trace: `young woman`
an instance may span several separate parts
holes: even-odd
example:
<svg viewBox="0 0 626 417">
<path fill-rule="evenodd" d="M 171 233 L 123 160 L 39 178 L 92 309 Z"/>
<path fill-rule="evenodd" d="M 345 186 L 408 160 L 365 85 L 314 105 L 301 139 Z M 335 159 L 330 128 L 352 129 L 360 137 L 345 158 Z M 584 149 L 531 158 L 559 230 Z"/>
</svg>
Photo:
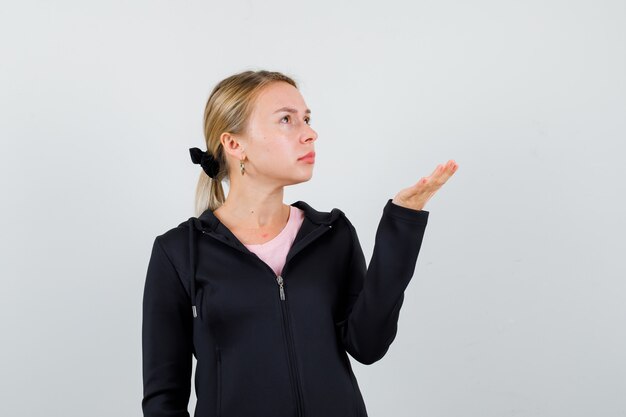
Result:
<svg viewBox="0 0 626 417">
<path fill-rule="evenodd" d="M 191 147 L 191 160 L 203 168 L 197 190 L 196 215 L 155 238 L 144 287 L 142 335 L 143 361 L 143 415 L 149 417 L 186 417 L 191 388 L 192 354 L 197 359 L 195 386 L 197 401 L 194 417 L 367 417 L 367 411 L 347 354 L 363 364 L 372 364 L 384 356 L 395 337 L 405 289 L 412 278 L 429 214 L 423 206 L 458 168 L 452 159 L 387 201 L 384 206 L 368 268 L 355 229 L 342 210 L 318 211 L 302 200 L 288 205 L 283 202 L 284 187 L 310 180 L 313 171 L 317 134 L 310 125 L 310 112 L 294 81 L 279 72 L 247 71 L 222 80 L 209 96 L 204 119 L 207 152 Z M 229 181 L 229 193 L 225 199 L 221 181 Z"/>
</svg>

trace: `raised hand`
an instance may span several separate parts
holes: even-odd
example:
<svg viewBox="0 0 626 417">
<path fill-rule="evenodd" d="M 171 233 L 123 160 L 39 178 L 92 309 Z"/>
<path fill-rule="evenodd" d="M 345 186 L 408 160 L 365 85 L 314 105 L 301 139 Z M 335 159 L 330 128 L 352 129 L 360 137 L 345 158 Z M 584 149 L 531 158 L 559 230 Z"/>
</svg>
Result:
<svg viewBox="0 0 626 417">
<path fill-rule="evenodd" d="M 416 210 L 422 210 L 424 206 L 450 177 L 456 172 L 458 166 L 454 160 L 449 160 L 447 163 L 438 165 L 430 176 L 421 178 L 418 182 L 398 192 L 392 200 L 393 203 L 404 207 Z"/>
</svg>

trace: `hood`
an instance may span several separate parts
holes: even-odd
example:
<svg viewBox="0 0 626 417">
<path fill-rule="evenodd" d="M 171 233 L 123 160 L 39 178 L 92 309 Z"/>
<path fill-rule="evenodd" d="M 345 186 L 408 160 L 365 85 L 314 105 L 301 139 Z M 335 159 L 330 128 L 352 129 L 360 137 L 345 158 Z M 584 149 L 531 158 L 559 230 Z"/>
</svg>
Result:
<svg viewBox="0 0 626 417">
<path fill-rule="evenodd" d="M 197 318 L 196 294 L 197 240 L 199 235 L 206 234 L 246 254 L 255 254 L 247 249 L 227 227 L 223 225 L 210 209 L 206 209 L 200 216 L 189 218 L 187 222 L 189 239 L 190 293 L 193 317 Z M 330 212 L 318 211 L 305 202 L 300 200 L 290 204 L 304 211 L 304 220 L 288 254 L 286 260 L 287 261 L 314 239 L 332 227 L 334 222 L 344 213 L 339 208 L 333 208 Z"/>
</svg>

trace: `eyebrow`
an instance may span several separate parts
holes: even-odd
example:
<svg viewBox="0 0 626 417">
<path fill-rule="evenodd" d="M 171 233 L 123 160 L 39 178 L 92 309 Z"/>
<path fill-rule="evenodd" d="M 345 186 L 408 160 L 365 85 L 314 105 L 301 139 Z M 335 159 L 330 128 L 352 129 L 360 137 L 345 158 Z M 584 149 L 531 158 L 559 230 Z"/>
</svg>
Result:
<svg viewBox="0 0 626 417">
<path fill-rule="evenodd" d="M 288 107 L 283 107 L 278 109 L 273 113 L 277 113 L 283 111 L 284 111 L 292 113 L 296 113 L 298 112 L 296 109 Z M 307 108 L 304 113 L 306 114 L 310 114 L 311 112 L 311 110 Z"/>
</svg>

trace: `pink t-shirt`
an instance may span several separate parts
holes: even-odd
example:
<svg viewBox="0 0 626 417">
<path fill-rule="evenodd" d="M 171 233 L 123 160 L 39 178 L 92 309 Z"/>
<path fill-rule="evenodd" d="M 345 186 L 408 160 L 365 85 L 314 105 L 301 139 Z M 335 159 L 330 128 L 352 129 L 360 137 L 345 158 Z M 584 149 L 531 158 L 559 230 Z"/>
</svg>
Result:
<svg viewBox="0 0 626 417">
<path fill-rule="evenodd" d="M 290 206 L 290 214 L 286 225 L 279 234 L 269 241 L 261 244 L 249 244 L 245 245 L 250 251 L 254 253 L 273 269 L 276 275 L 280 275 L 284 266 L 287 255 L 304 219 L 304 212 L 300 209 L 294 206 Z"/>
</svg>

